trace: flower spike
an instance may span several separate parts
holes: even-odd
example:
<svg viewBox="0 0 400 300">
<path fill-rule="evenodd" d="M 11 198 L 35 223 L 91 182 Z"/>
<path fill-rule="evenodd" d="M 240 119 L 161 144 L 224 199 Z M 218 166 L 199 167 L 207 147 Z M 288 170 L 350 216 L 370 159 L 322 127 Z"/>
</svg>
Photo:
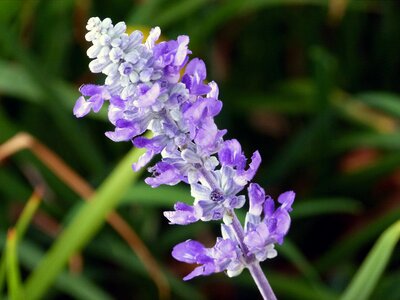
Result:
<svg viewBox="0 0 400 300">
<path fill-rule="evenodd" d="M 224 271 L 230 277 L 239 275 L 245 267 L 250 271 L 264 299 L 277 299 L 258 263 L 278 255 L 273 245 L 282 243 L 291 223 L 289 214 L 296 194 L 291 191 L 281 194 L 277 200 L 281 207 L 275 208 L 275 203 L 258 184 L 251 182 L 261 163 L 261 156 L 257 150 L 248 161 L 237 139 L 223 140 L 227 130 L 218 128 L 214 119 L 222 110 L 218 86 L 214 81 L 206 82 L 207 73 L 205 62 L 198 58 L 189 59 L 189 36 L 182 35 L 175 40 L 158 42 L 161 32 L 159 27 L 153 28 L 145 42 L 141 31 L 126 33 L 126 25 L 123 21 L 113 25 L 109 18 L 102 20 L 96 17 L 88 20 L 86 40 L 93 45 L 86 52 L 90 59 L 89 68 L 94 73 L 102 73 L 106 76 L 103 85 L 85 84 L 80 89 L 81 95 L 76 102 L 73 112 L 76 117 L 82 117 L 92 111 L 97 113 L 108 100 L 108 118 L 114 129 L 105 133 L 107 137 L 116 142 L 129 141 L 136 147 L 147 150 L 132 167 L 135 172 L 147 165 L 154 156 L 160 155 L 162 160 L 147 169 L 152 175 L 144 181 L 154 189 L 160 185 L 175 185 L 181 182 L 189 184 L 191 189 L 192 203 L 176 202 L 174 210 L 163 212 L 171 224 L 186 225 L 199 221 L 221 220 L 221 237 L 217 237 L 215 245 L 209 249 L 198 241 L 188 240 L 175 246 L 172 252 L 173 257 L 180 261 L 198 265 L 184 280 Z M 247 197 L 249 208 L 243 227 L 234 211 L 244 206 Z M 152 139 L 142 136 L 147 131 L 152 131 Z M 248 195 L 241 194 L 247 185 Z"/>
</svg>

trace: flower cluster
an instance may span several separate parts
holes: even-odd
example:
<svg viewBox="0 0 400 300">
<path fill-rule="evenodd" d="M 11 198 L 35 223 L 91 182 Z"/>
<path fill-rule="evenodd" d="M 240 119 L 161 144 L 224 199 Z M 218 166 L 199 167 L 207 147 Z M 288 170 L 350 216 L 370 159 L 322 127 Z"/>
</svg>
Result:
<svg viewBox="0 0 400 300">
<path fill-rule="evenodd" d="M 190 185 L 193 205 L 177 202 L 172 211 L 163 212 L 171 224 L 186 225 L 197 221 L 222 220 L 222 237 L 218 237 L 214 247 L 207 248 L 197 241 L 188 240 L 174 247 L 172 254 L 177 260 L 200 265 L 184 279 L 190 279 L 196 276 L 226 271 L 229 276 L 234 276 L 250 265 L 275 256 L 274 243 L 281 243 L 290 226 L 289 214 L 295 196 L 293 192 L 287 192 L 278 197 L 280 208 L 275 208 L 274 202 L 259 185 L 251 182 L 261 162 L 259 151 L 254 152 L 249 163 L 242 151 L 240 143 L 236 140 L 223 140 L 226 130 L 219 130 L 213 119 L 221 111 L 222 103 L 218 98 L 218 86 L 214 81 L 206 83 L 206 68 L 204 62 L 198 58 L 188 59 L 191 52 L 188 48 L 189 38 L 181 35 L 175 40 L 159 42 L 160 28 L 153 28 L 145 41 L 141 32 L 136 30 L 127 35 L 125 23 L 112 24 L 110 19 L 91 18 L 88 22 L 86 40 L 93 44 L 86 53 L 92 60 L 88 66 L 93 73 L 103 73 L 106 77 L 103 85 L 84 84 L 80 89 L 81 94 L 74 108 L 74 116 L 81 117 L 92 111 L 99 112 L 105 100 L 109 102 L 108 117 L 115 128 L 105 134 L 113 141 L 131 141 L 135 147 L 146 148 L 145 152 L 133 166 L 135 171 L 143 167 L 157 154 L 161 154 L 161 160 L 149 169 L 152 175 L 144 180 L 153 188 L 162 184 L 173 185 L 184 182 Z M 248 186 L 249 209 L 243 229 L 234 212 L 245 204 L 246 196 L 241 193 Z M 147 131 L 153 132 L 150 139 L 142 135 Z"/>
</svg>

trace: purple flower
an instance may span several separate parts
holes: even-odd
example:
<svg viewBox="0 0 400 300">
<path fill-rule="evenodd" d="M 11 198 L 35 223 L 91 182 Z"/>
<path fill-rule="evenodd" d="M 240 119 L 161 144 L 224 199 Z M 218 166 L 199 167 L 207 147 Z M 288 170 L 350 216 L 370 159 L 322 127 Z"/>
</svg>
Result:
<svg viewBox="0 0 400 300">
<path fill-rule="evenodd" d="M 204 178 L 200 178 L 200 183 L 195 183 L 191 184 L 191 194 L 194 198 L 194 205 L 199 207 L 201 210 L 201 220 L 205 221 L 222 219 L 226 213 L 232 209 L 236 209 L 242 207 L 245 202 L 245 196 L 236 194 L 241 191 L 243 187 L 236 184 L 234 180 L 235 173 L 234 169 L 227 167 L 222 167 L 221 169 L 214 172 L 213 175 L 214 186 L 211 186 Z"/>
<path fill-rule="evenodd" d="M 262 188 L 257 184 L 251 183 L 249 186 L 248 190 L 249 198 L 249 203 L 250 207 L 249 209 L 249 213 L 256 216 L 260 216 L 263 210 L 263 206 L 265 199 L 265 193 L 263 188 Z"/>
<path fill-rule="evenodd" d="M 286 235 L 290 226 L 290 217 L 288 212 L 292 210 L 291 206 L 295 197 L 295 193 L 291 191 L 280 194 L 278 202 L 282 204 L 279 208 L 275 209 L 274 200 L 268 196 L 266 197 L 263 189 L 257 184 L 251 183 L 248 190 L 249 195 L 250 207 L 249 211 L 246 216 L 245 225 L 245 233 L 244 242 L 248 248 L 250 253 L 254 254 L 259 261 L 263 261 L 267 258 L 271 258 L 276 256 L 276 252 L 273 247 L 274 243 L 282 244 L 284 236 Z"/>
<path fill-rule="evenodd" d="M 294 201 L 295 197 L 295 193 L 292 191 L 287 191 L 279 196 L 278 198 L 278 202 L 281 203 L 281 209 L 283 209 L 287 211 L 287 212 L 291 212 L 292 210 L 292 205 Z"/>
<path fill-rule="evenodd" d="M 133 164 L 133 169 L 136 171 L 143 167 L 152 159 L 154 155 L 161 153 L 164 149 L 168 148 L 172 152 L 176 147 L 174 140 L 170 138 L 166 135 L 159 135 L 150 139 L 140 136 L 133 139 L 133 145 L 138 148 L 146 148 L 147 150 L 139 159 L 138 163 Z"/>
<path fill-rule="evenodd" d="M 228 166 L 235 167 L 240 170 L 244 170 L 246 163 L 246 158 L 243 153 L 241 147 L 240 143 L 235 139 L 231 139 L 233 140 L 225 140 L 222 148 L 218 153 L 218 156 L 220 161 L 222 165 Z"/>
<path fill-rule="evenodd" d="M 154 47 L 154 65 L 158 68 L 163 69 L 164 76 L 166 76 L 168 82 L 178 82 L 180 75 L 179 73 L 182 68 L 188 61 L 188 55 L 192 52 L 188 48 L 189 39 L 188 36 L 179 36 L 176 41 L 161 42 Z"/>
<path fill-rule="evenodd" d="M 154 167 L 149 168 L 149 172 L 153 173 L 153 177 L 149 177 L 145 179 L 145 182 L 149 185 L 154 188 L 159 186 L 160 185 L 164 184 L 169 185 L 175 185 L 184 179 L 179 169 L 178 169 L 173 165 L 164 162 L 160 162 L 153 166 Z"/>
<path fill-rule="evenodd" d="M 80 91 L 83 96 L 79 97 L 74 107 L 73 112 L 76 117 L 82 117 L 89 113 L 91 109 L 92 110 L 97 113 L 101 108 L 104 102 L 104 100 L 108 100 L 110 97 L 108 90 L 103 86 L 89 84 L 81 86 Z M 86 102 L 84 96 L 88 96 L 90 97 Z"/>
<path fill-rule="evenodd" d="M 214 246 L 209 248 L 196 241 L 188 240 L 175 246 L 171 254 L 178 260 L 199 265 L 183 279 L 225 271 L 228 276 L 236 276 L 246 267 L 253 271 L 260 261 L 276 256 L 275 243 L 281 244 L 290 226 L 290 213 L 295 196 L 294 192 L 285 192 L 278 197 L 279 208 L 275 208 L 274 200 L 257 184 L 251 182 L 248 188 L 249 207 L 243 228 L 234 212 L 245 204 L 246 196 L 240 193 L 254 177 L 261 162 L 260 154 L 255 150 L 249 162 L 236 139 L 227 140 L 223 138 L 227 131 L 218 128 L 214 120 L 223 107 L 219 98 L 218 85 L 213 81 L 206 83 L 207 73 L 205 63 L 200 59 L 194 58 L 189 61 L 189 37 L 183 35 L 174 40 L 158 42 L 161 32 L 159 27 L 153 28 L 145 42 L 141 32 L 137 30 L 127 35 L 125 23 L 121 22 L 113 25 L 110 19 L 92 18 L 88 21 L 86 39 L 93 44 L 86 53 L 91 60 L 89 67 L 93 73 L 104 73 L 106 77 L 103 85 L 86 84 L 79 88 L 82 96 L 78 98 L 73 110 L 76 117 L 83 117 L 91 111 L 98 113 L 105 101 L 109 101 L 108 118 L 114 128 L 104 134 L 113 141 L 131 141 L 135 147 L 147 149 L 131 167 L 137 172 L 159 154 L 162 160 L 147 169 L 153 174 L 144 181 L 154 188 L 160 185 L 175 185 L 181 182 L 190 184 L 193 205 L 177 202 L 173 210 L 163 212 L 170 224 L 186 225 L 199 221 L 222 220 L 221 229 L 222 237 L 218 237 Z M 152 133 L 151 139 L 142 136 L 147 130 Z"/>
<path fill-rule="evenodd" d="M 188 240 L 175 246 L 172 252 L 172 256 L 176 259 L 183 262 L 201 265 L 194 269 L 191 273 L 184 277 L 184 280 L 189 280 L 195 277 L 203 275 L 203 276 L 218 272 L 225 271 L 231 276 L 237 276 L 242 270 L 244 266 L 242 262 L 242 258 L 240 249 L 234 241 L 227 239 L 217 238 L 216 244 L 211 248 L 205 248 L 204 245 L 196 241 Z"/>
<path fill-rule="evenodd" d="M 146 108 L 155 104 L 157 99 L 160 94 L 160 85 L 157 83 L 153 84 L 155 85 L 150 86 L 146 84 L 139 84 L 137 87 L 138 95 L 137 99 L 133 101 L 133 105 L 134 105 L 139 108 Z"/>
<path fill-rule="evenodd" d="M 253 230 L 247 232 L 244 238 L 244 242 L 248 248 L 249 252 L 250 253 L 255 255 L 258 261 L 263 261 L 268 258 L 272 258 L 276 257 L 277 253 L 274 247 L 274 241 L 270 239 L 271 232 L 269 231 L 268 227 L 264 221 L 256 226 Z"/>
<path fill-rule="evenodd" d="M 194 141 L 199 148 L 205 153 L 212 154 L 218 151 L 223 141 L 222 137 L 224 136 L 227 131 L 225 130 L 219 130 L 214 122 L 213 118 L 206 118 L 200 125 L 197 129 L 194 137 Z"/>
<path fill-rule="evenodd" d="M 189 108 L 185 110 L 184 115 L 185 118 L 189 124 L 199 124 L 203 119 L 208 118 L 212 118 L 217 115 L 218 115 L 221 110 L 222 106 L 222 102 L 214 98 L 200 98 L 189 107 Z"/>
<path fill-rule="evenodd" d="M 259 152 L 257 151 L 253 153 L 249 167 L 246 171 L 245 169 L 246 165 L 246 158 L 242 151 L 241 146 L 237 140 L 234 139 L 225 141 L 221 149 L 218 153 L 218 156 L 222 166 L 229 166 L 234 167 L 237 171 L 237 175 L 234 180 L 240 185 L 246 185 L 254 176 L 258 168 L 261 163 L 261 158 Z"/>
<path fill-rule="evenodd" d="M 174 206 L 175 211 L 166 211 L 165 210 L 164 215 L 170 222 L 170 224 L 186 225 L 192 223 L 193 223 L 199 220 L 199 213 L 200 213 L 197 208 L 186 204 L 181 202 L 177 202 Z"/>
<path fill-rule="evenodd" d="M 211 91 L 211 88 L 207 85 L 202 82 L 206 79 L 206 68 L 204 62 L 198 58 L 194 58 L 187 64 L 184 76 L 183 75 L 182 81 L 193 95 L 202 95 L 206 94 Z"/>
</svg>

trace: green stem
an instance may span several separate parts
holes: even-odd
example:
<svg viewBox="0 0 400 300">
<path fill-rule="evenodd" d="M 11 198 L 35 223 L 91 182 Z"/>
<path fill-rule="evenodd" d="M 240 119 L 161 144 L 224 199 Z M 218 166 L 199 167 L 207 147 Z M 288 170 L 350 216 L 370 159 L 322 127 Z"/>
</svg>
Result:
<svg viewBox="0 0 400 300">
<path fill-rule="evenodd" d="M 9 297 L 10 300 L 18 300 L 22 299 L 21 279 L 18 265 L 17 244 L 17 233 L 14 228 L 10 229 L 7 237 L 6 252 L 7 278 Z"/>
<path fill-rule="evenodd" d="M 27 202 L 19 218 L 15 227 L 16 233 L 15 239 L 16 239 L 15 243 L 22 239 L 31 220 L 34 214 L 35 213 L 40 202 L 40 197 L 35 191 Z M 0 300 L 1 298 L 1 293 L 4 283 L 6 275 L 7 264 L 6 263 L 6 255 L 2 255 L 0 262 Z"/>
</svg>

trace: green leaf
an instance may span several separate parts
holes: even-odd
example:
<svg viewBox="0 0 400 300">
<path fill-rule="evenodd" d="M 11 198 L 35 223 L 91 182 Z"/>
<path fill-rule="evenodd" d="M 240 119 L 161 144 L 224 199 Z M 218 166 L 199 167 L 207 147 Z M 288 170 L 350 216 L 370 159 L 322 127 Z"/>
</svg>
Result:
<svg viewBox="0 0 400 300">
<path fill-rule="evenodd" d="M 379 109 L 386 113 L 396 117 L 400 119 L 400 96 L 398 95 L 386 92 L 381 92 L 378 91 L 374 92 L 367 92 L 356 95 L 355 97 L 361 99 L 365 103 L 369 105 L 374 108 Z"/>
<path fill-rule="evenodd" d="M 105 222 L 108 213 L 115 208 L 126 191 L 132 183 L 136 181 L 140 173 L 136 173 L 132 171 L 131 166 L 132 162 L 137 161 L 140 155 L 144 153 L 145 149 L 132 149 L 120 162 L 114 170 L 98 189 L 95 195 L 91 198 L 89 202 L 85 203 L 75 216 L 71 222 L 65 229 L 57 239 L 51 248 L 34 271 L 28 278 L 26 284 L 26 292 L 30 295 L 30 299 L 41 299 L 52 284 L 65 265 L 69 257 L 84 247 L 96 233 Z"/>
<path fill-rule="evenodd" d="M 109 300 L 113 298 L 110 296 L 99 287 L 94 284 L 91 280 L 82 275 L 76 274 L 72 275 L 66 272 L 61 272 L 54 283 L 55 288 L 69 295 L 74 299 L 87 300 Z M 37 263 L 43 255 L 43 251 L 30 241 L 25 240 L 19 242 L 18 250 L 21 264 L 28 269 L 32 270 L 36 267 Z M 4 244 L 5 234 L 0 231 L 0 245 Z"/>
<path fill-rule="evenodd" d="M 295 202 L 293 211 L 291 213 L 291 218 L 295 219 L 302 218 L 308 218 L 313 216 L 317 216 L 327 214 L 335 214 L 340 213 L 355 214 L 360 212 L 362 208 L 361 203 L 353 199 L 349 198 L 341 197 L 343 198 L 335 197 L 326 197 L 324 198 L 316 198 Z"/>
<path fill-rule="evenodd" d="M 344 134 L 339 137 L 332 142 L 332 151 L 344 151 L 358 148 L 363 147 L 368 147 L 377 148 L 385 150 L 400 150 L 400 133 L 386 133 L 364 132 L 351 132 L 353 133 Z"/>
<path fill-rule="evenodd" d="M 167 207 L 172 207 L 177 201 L 190 203 L 192 200 L 189 189 L 187 187 L 179 186 L 160 186 L 155 189 L 151 187 L 144 183 L 138 183 L 131 187 L 124 196 L 120 204 L 122 205 L 131 204 L 136 204 L 145 206 L 166 208 Z"/>
<path fill-rule="evenodd" d="M 44 96 L 40 88 L 34 83 L 29 74 L 24 68 L 19 65 L 15 63 L 11 63 L 4 61 L 0 61 L 0 94 L 13 96 L 21 99 L 27 101 L 35 103 L 39 103 Z"/>
<path fill-rule="evenodd" d="M 358 270 L 353 279 L 342 295 L 341 300 L 359 300 L 368 299 L 386 267 L 394 249 L 400 238 L 400 220 L 388 228 L 380 237 L 371 250 L 361 266 Z"/>
</svg>

